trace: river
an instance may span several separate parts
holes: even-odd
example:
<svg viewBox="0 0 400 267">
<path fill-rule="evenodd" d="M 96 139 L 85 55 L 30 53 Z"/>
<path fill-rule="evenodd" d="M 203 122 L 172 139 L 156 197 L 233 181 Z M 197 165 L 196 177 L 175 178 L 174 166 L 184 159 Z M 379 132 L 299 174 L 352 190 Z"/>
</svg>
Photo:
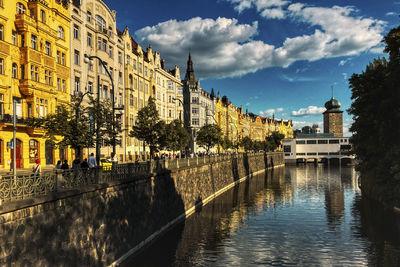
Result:
<svg viewBox="0 0 400 267">
<path fill-rule="evenodd" d="M 358 186 L 358 174 L 353 167 L 334 167 L 306 165 L 275 169 L 254 177 L 233 188 L 199 210 L 185 221 L 177 225 L 154 243 L 139 254 L 127 260 L 122 266 L 278 266 L 400 266 L 400 217 L 383 210 L 380 206 L 363 197 Z"/>
</svg>

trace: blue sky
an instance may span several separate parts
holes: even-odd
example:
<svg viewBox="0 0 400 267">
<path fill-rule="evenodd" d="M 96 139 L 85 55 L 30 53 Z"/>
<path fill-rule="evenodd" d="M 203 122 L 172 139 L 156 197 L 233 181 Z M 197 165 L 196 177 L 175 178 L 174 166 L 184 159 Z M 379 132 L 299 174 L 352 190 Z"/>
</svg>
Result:
<svg viewBox="0 0 400 267">
<path fill-rule="evenodd" d="M 331 86 L 334 86 L 334 97 L 342 102 L 342 110 L 349 109 L 351 102 L 351 92 L 348 85 L 348 78 L 354 73 L 360 73 L 373 58 L 383 55 L 382 37 L 392 28 L 399 25 L 400 0 L 317 0 L 191 0 L 115 1 L 106 0 L 107 5 L 112 9 L 117 11 L 117 26 L 122 30 L 126 25 L 135 38 L 144 48 L 149 44 L 165 58 L 168 68 L 178 65 L 181 69 L 181 76 L 185 75 L 187 55 L 190 49 L 193 58 L 195 71 L 201 82 L 202 88 L 210 92 L 212 88 L 226 96 L 237 106 L 242 106 L 251 112 L 271 117 L 274 112 L 275 118 L 292 119 L 296 128 L 317 123 L 322 127 L 322 115 L 324 103 L 331 98 Z M 351 117 L 344 111 L 344 120 L 345 132 L 351 123 Z"/>
</svg>

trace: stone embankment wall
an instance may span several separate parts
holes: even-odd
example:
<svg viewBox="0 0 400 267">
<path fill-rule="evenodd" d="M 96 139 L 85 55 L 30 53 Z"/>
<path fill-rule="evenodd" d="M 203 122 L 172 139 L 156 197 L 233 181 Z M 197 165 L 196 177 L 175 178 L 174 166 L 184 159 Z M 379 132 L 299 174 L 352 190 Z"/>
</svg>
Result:
<svg viewBox="0 0 400 267">
<path fill-rule="evenodd" d="M 196 167 L 189 167 L 171 171 L 165 168 L 150 178 L 137 181 L 129 180 L 88 186 L 79 190 L 73 190 L 46 196 L 32 200 L 25 200 L 0 206 L 0 265 L 45 266 L 102 266 L 119 263 L 126 257 L 132 254 L 161 234 L 178 221 L 193 213 L 215 197 L 248 177 L 263 172 L 266 168 L 284 165 L 283 153 L 272 153 L 267 155 L 246 156 Z"/>
</svg>

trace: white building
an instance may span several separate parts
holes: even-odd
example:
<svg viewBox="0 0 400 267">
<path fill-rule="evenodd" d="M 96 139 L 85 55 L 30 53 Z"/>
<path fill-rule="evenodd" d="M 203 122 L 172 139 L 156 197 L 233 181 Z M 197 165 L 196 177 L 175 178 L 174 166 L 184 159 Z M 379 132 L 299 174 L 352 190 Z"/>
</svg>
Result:
<svg viewBox="0 0 400 267">
<path fill-rule="evenodd" d="M 295 139 L 283 139 L 283 147 L 285 155 L 285 159 L 286 163 L 291 163 L 313 161 L 326 161 L 330 159 L 338 159 L 340 160 L 345 159 L 350 160 L 354 159 L 354 155 L 350 155 L 349 151 L 351 148 L 348 137 L 336 137 L 332 134 L 299 134 Z"/>
</svg>

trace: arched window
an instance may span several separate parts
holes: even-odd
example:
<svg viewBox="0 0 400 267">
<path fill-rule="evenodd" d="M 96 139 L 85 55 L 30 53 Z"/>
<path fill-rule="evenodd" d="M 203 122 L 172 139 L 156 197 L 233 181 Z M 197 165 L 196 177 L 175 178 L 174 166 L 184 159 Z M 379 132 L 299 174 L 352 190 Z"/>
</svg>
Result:
<svg viewBox="0 0 400 267">
<path fill-rule="evenodd" d="M 35 160 L 38 159 L 39 159 L 39 142 L 33 139 L 29 140 L 29 162 L 31 163 L 35 163 Z"/>
<path fill-rule="evenodd" d="M 13 63 L 12 66 L 12 78 L 18 78 L 18 67 L 16 63 Z"/>
<path fill-rule="evenodd" d="M 23 4 L 18 2 L 16 5 L 16 8 L 17 14 L 25 14 L 26 10 L 25 6 Z"/>
<path fill-rule="evenodd" d="M 106 22 L 101 16 L 97 15 L 96 14 L 95 19 L 96 26 L 99 31 L 103 31 L 103 32 L 107 33 L 106 26 Z"/>
<path fill-rule="evenodd" d="M 58 38 L 63 39 L 64 39 L 64 29 L 63 28 L 59 26 L 58 29 Z"/>
</svg>

